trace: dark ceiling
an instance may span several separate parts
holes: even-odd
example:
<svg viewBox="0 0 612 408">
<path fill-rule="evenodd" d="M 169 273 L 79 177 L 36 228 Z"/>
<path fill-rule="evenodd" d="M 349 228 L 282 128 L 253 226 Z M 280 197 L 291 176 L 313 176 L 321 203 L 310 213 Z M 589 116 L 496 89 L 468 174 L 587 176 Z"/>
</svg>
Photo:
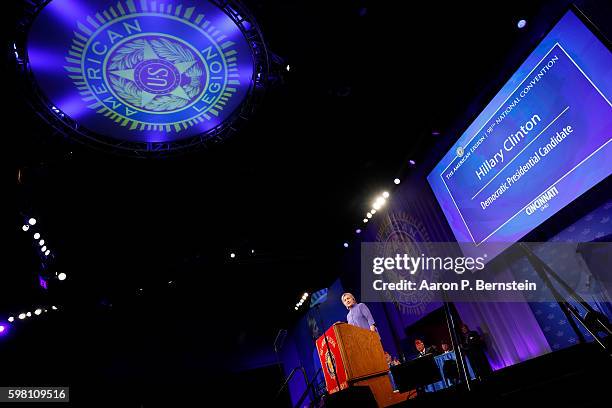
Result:
<svg viewBox="0 0 612 408">
<path fill-rule="evenodd" d="M 18 311 L 42 299 L 35 287 L 35 256 L 29 239 L 20 231 L 21 214 L 34 214 L 57 257 L 57 268 L 70 276 L 61 288 L 54 288 L 57 301 L 79 310 L 74 316 L 93 316 L 112 330 L 120 327 L 135 335 L 140 328 L 125 322 L 168 319 L 189 345 L 212 328 L 223 331 L 230 344 L 243 343 L 262 334 L 274 336 L 277 328 L 286 326 L 294 314 L 289 313 L 302 292 L 328 285 L 339 273 L 344 241 L 356 242 L 354 233 L 374 196 L 408 171 L 408 159 L 421 163 L 427 155 L 458 137 L 450 131 L 468 125 L 470 105 L 486 102 L 521 60 L 507 57 L 530 49 L 537 41 L 532 32 L 515 28 L 519 17 L 539 19 L 540 23 L 551 25 L 563 7 L 550 10 L 540 2 L 521 2 L 491 11 L 471 2 L 291 1 L 246 1 L 259 21 L 271 50 L 292 66 L 281 81 L 269 90 L 257 113 L 239 134 L 209 151 L 160 160 L 130 159 L 99 153 L 55 135 L 20 98 L 3 108 L 5 116 L 20 127 L 4 133 L 10 147 L 5 156 L 11 165 L 8 184 L 14 215 L 4 233 L 12 245 L 7 253 L 15 267 L 3 273 L 7 277 L 0 289 L 0 313 Z M 11 60 L 6 62 L 8 82 L 4 95 L 15 97 L 25 93 L 14 86 Z M 8 38 L 21 10 L 18 1 L 9 10 Z M 144 329 L 138 335 L 145 339 L 156 336 Z M 108 322 L 106 314 L 116 316 Z"/>
</svg>

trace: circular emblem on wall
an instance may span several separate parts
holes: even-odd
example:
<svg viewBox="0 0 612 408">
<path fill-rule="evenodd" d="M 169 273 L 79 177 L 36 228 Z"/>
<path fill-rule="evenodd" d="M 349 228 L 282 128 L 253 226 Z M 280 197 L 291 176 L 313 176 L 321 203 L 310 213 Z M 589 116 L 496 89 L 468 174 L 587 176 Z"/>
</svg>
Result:
<svg viewBox="0 0 612 408">
<path fill-rule="evenodd" d="M 222 9 L 210 1 L 181 1 L 123 0 L 115 2 L 100 0 L 52 0 L 32 23 L 28 40 L 28 56 L 31 69 L 38 85 L 55 108 L 95 133 L 130 142 L 171 142 L 206 133 L 220 125 L 232 115 L 246 98 L 253 84 L 254 60 L 251 49 L 240 26 Z"/>
<path fill-rule="evenodd" d="M 410 256 L 418 257 L 427 252 L 427 244 L 430 240 L 427 231 L 420 222 L 404 212 L 390 212 L 381 225 L 377 234 L 377 242 L 381 245 L 377 251 L 381 256 L 388 257 L 393 257 L 397 254 L 407 254 Z M 433 295 L 428 291 L 405 291 L 397 292 L 392 295 L 390 291 L 384 291 L 383 294 L 388 297 L 387 300 L 397 302 L 403 313 L 410 315 L 421 315 L 425 310 L 428 303 L 433 301 Z M 426 271 L 431 276 L 421 276 L 435 282 L 438 277 L 438 271 Z M 402 279 L 395 271 L 389 271 L 385 273 L 394 274 L 391 277 L 393 281 L 398 281 Z M 398 298 L 390 298 L 396 294 Z M 423 270 L 419 273 L 423 274 Z"/>
</svg>

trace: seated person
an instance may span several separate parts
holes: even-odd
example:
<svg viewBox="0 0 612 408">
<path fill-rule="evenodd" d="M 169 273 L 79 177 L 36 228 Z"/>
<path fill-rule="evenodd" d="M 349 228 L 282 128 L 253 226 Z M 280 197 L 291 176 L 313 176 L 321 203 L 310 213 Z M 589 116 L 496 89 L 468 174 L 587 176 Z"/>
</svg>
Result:
<svg viewBox="0 0 612 408">
<path fill-rule="evenodd" d="M 400 363 L 400 361 L 396 358 L 392 358 L 392 356 L 387 352 L 385 352 L 385 358 L 387 363 L 389 367 L 397 365 L 401 364 Z"/>
<path fill-rule="evenodd" d="M 457 367 L 457 363 L 455 359 L 448 359 L 443 362 L 442 370 L 447 384 L 449 386 L 457 384 L 459 381 L 458 371 Z M 452 351 L 449 344 L 444 340 L 441 345 L 442 354 L 446 354 Z"/>
<path fill-rule="evenodd" d="M 437 351 L 436 350 L 435 346 L 432 346 L 426 347 L 422 339 L 417 338 L 415 341 L 415 348 L 416 348 L 418 352 L 418 356 L 416 357 L 422 357 L 429 354 L 433 354 Z"/>
</svg>

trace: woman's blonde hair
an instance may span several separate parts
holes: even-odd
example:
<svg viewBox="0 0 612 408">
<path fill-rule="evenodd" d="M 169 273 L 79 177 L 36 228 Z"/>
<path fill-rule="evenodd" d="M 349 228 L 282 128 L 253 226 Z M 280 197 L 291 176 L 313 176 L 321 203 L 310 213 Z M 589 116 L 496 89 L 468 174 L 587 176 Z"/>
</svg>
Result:
<svg viewBox="0 0 612 408">
<path fill-rule="evenodd" d="M 355 297 L 352 293 L 346 292 L 344 293 L 343 293 L 341 297 L 341 301 L 343 301 L 344 297 L 347 295 L 352 297 L 355 302 L 356 302 L 356 298 Z"/>
</svg>

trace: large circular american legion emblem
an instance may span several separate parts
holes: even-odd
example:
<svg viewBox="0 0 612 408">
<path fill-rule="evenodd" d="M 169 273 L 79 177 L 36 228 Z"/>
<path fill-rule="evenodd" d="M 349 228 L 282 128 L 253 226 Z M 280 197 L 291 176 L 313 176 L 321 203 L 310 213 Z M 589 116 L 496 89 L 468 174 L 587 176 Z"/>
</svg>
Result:
<svg viewBox="0 0 612 408">
<path fill-rule="evenodd" d="M 417 257 L 428 253 L 428 243 L 430 239 L 426 230 L 419 221 L 407 214 L 401 212 L 390 212 L 381 225 L 377 234 L 377 256 L 393 257 L 397 254 L 406 254 Z M 402 312 L 409 315 L 421 315 L 426 309 L 428 303 L 433 301 L 433 295 L 428 291 L 402 291 L 398 292 L 384 291 L 385 300 L 397 302 Z M 419 278 L 425 278 L 431 281 L 437 281 L 439 275 L 437 271 L 419 271 Z M 397 282 L 406 277 L 399 274 L 395 271 L 386 271 L 387 279 Z"/>
<path fill-rule="evenodd" d="M 28 37 L 28 58 L 36 82 L 55 108 L 94 132 L 122 140 L 138 142 L 156 142 L 175 141 L 207 132 L 224 122 L 244 100 L 250 90 L 254 70 L 251 49 L 242 32 L 232 19 L 220 8 L 208 1 L 98 0 L 52 0 L 34 21 Z"/>
</svg>

